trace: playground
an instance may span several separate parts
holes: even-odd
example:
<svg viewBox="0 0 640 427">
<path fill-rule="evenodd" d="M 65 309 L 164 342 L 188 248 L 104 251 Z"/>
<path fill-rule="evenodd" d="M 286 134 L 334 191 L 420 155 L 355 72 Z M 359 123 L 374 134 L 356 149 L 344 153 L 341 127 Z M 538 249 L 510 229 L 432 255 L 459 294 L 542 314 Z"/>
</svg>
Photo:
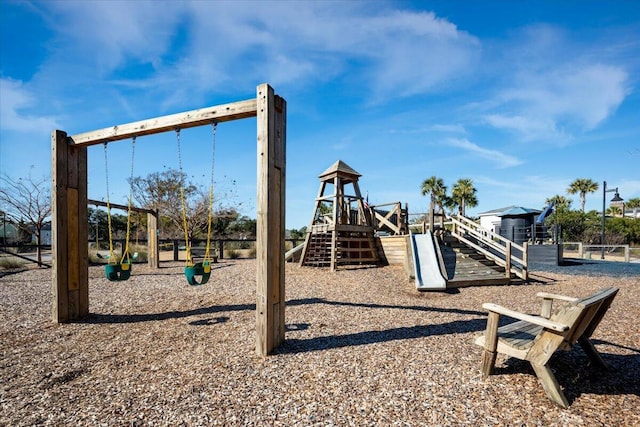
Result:
<svg viewBox="0 0 640 427">
<path fill-rule="evenodd" d="M 638 334 L 629 332 L 637 318 L 637 275 L 611 276 L 528 270 L 528 243 L 516 244 L 458 215 L 445 233 L 442 216 L 438 229 L 431 211 L 428 234 L 408 235 L 408 207 L 398 202 L 369 207 L 358 186 L 359 173 L 339 159 L 319 176 L 320 186 L 305 242 L 285 254 L 286 102 L 264 83 L 251 99 L 70 135 L 60 129 L 52 132 L 52 269 L 5 271 L 0 279 L 0 332 L 3 356 L 0 425 L 479 425 L 638 425 L 640 342 Z M 99 254 L 105 265 L 89 265 L 86 249 L 88 234 L 87 205 L 103 203 L 87 197 L 87 146 L 103 144 L 105 172 L 108 168 L 108 143 L 131 139 L 131 183 L 133 179 L 135 140 L 140 136 L 174 131 L 181 172 L 181 129 L 208 125 L 212 130 L 212 154 L 218 122 L 257 117 L 257 190 L 255 259 L 239 259 L 213 256 L 212 223 L 214 192 L 213 154 L 208 202 L 207 238 L 203 253 L 190 242 L 183 184 L 180 189 L 185 248 L 173 243 L 173 261 L 162 257 L 157 242 L 158 210 L 147 210 L 147 264 L 142 263 L 130 243 L 130 219 L 120 254 L 115 250 L 109 214 L 109 253 Z M 105 202 L 106 208 L 133 210 L 130 191 L 128 206 Z M 492 262 L 487 264 L 463 250 L 464 246 Z M 505 316 L 522 320 L 507 326 Z M 182 250 L 186 262 L 177 261 Z"/>
<path fill-rule="evenodd" d="M 286 264 L 286 330 L 284 343 L 268 358 L 255 354 L 256 314 L 256 259 L 223 260 L 214 265 L 208 285 L 192 287 L 185 282 L 182 261 L 156 270 L 139 263 L 129 281 L 109 282 L 101 266 L 89 267 L 91 309 L 88 318 L 72 323 L 51 323 L 51 269 L 34 269 L 0 277 L 0 339 L 2 351 L 0 425 L 431 425 L 640 425 L 640 384 L 636 376 L 640 369 L 640 337 L 637 332 L 637 304 L 640 294 L 637 276 L 615 277 L 572 275 L 534 271 L 528 285 L 476 286 L 438 293 L 417 291 L 400 266 L 343 269 L 337 272 Z M 591 339 L 612 369 L 606 373 L 590 367 L 581 349 L 556 353 L 550 363 L 572 406 L 563 410 L 547 398 L 529 363 L 498 355 L 495 374 L 484 380 L 480 372 L 482 348 L 474 344 L 475 337 L 482 334 L 488 321 L 481 304 L 491 301 L 529 314 L 538 311 L 537 291 L 582 296 L 607 286 L 618 286 L 621 291 Z"/>
</svg>

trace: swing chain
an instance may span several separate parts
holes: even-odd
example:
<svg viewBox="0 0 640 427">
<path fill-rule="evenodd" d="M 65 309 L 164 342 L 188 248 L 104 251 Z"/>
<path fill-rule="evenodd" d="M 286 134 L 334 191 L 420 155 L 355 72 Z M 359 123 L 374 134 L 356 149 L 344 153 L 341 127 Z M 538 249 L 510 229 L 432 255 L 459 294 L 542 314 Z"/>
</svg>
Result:
<svg viewBox="0 0 640 427">
<path fill-rule="evenodd" d="M 181 149 L 180 129 L 176 127 L 176 136 L 178 153 L 178 157 L 180 177 L 180 183 L 181 181 L 180 190 L 181 202 L 183 217 L 183 227 L 185 235 L 186 263 L 187 266 L 192 266 L 193 264 L 189 239 L 188 232 L 187 214 L 187 210 L 184 187 L 185 186 L 183 170 L 182 166 Z"/>
<path fill-rule="evenodd" d="M 217 122 L 212 120 L 212 154 L 211 177 L 209 192 L 208 220 L 207 233 L 207 238 L 205 251 L 204 258 L 207 261 L 211 262 L 211 239 L 212 229 L 213 215 L 214 193 L 214 181 L 215 159 L 216 134 L 217 128 Z"/>
<path fill-rule="evenodd" d="M 136 136 L 133 136 L 132 141 L 131 169 L 130 172 L 130 189 L 128 202 L 127 221 L 127 227 L 125 245 L 121 262 L 125 260 L 125 256 L 128 261 L 130 260 L 129 248 L 129 244 L 131 227 L 131 213 L 133 190 L 134 166 Z"/>
</svg>

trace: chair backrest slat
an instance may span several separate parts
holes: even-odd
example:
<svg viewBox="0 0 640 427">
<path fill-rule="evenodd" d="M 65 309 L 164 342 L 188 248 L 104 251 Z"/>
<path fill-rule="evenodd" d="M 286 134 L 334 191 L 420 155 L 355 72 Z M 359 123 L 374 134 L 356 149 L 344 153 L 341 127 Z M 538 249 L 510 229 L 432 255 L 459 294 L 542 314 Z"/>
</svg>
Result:
<svg viewBox="0 0 640 427">
<path fill-rule="evenodd" d="M 547 362 L 553 353 L 563 344 L 573 346 L 582 335 L 590 336 L 599 324 L 618 291 L 618 288 L 605 288 L 594 294 L 563 306 L 551 316 L 550 320 L 570 326 L 568 330 L 561 334 L 544 328 L 536 338 L 527 358 L 528 360 L 543 364 Z"/>
<path fill-rule="evenodd" d="M 578 300 L 574 304 L 583 307 L 582 318 L 577 322 L 575 326 L 571 328 L 565 339 L 569 345 L 574 345 L 579 338 L 588 331 L 587 338 L 591 335 L 602 319 L 612 302 L 618 291 L 618 288 L 609 287 L 611 288 L 605 288 L 590 296 Z"/>
</svg>

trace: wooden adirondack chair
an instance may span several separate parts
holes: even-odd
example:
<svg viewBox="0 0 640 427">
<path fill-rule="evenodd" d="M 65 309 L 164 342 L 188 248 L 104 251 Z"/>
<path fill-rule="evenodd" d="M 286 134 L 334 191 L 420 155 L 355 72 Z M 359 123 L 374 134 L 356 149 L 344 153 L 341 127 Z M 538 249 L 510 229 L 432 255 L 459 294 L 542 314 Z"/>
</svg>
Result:
<svg viewBox="0 0 640 427">
<path fill-rule="evenodd" d="M 618 292 L 619 288 L 605 288 L 586 298 L 575 298 L 547 293 L 538 293 L 537 297 L 543 298 L 541 316 L 529 315 L 510 310 L 495 304 L 487 303 L 483 304 L 483 308 L 489 311 L 485 334 L 476 338 L 475 343 L 483 347 L 482 373 L 486 377 L 492 374 L 496 359 L 496 352 L 530 362 L 548 397 L 557 404 L 565 408 L 569 406 L 568 402 L 548 364 L 549 360 L 556 350 L 570 350 L 577 341 L 593 363 L 607 370 L 606 364 L 589 339 L 599 324 Z M 519 320 L 498 328 L 500 314 Z M 554 300 L 565 302 L 554 310 L 552 306 Z"/>
</svg>

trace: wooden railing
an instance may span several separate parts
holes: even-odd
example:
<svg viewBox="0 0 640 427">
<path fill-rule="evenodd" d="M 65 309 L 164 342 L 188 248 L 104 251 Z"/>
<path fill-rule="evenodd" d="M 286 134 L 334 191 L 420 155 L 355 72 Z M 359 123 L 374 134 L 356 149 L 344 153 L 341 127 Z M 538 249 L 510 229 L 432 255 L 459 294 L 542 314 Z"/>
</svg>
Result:
<svg viewBox="0 0 640 427">
<path fill-rule="evenodd" d="M 386 226 L 394 235 L 402 235 L 408 233 L 407 216 L 407 209 L 403 210 L 400 202 L 396 202 L 392 203 L 389 203 L 370 206 L 371 215 L 373 219 L 374 229 L 379 230 Z"/>
<path fill-rule="evenodd" d="M 473 248 L 505 269 L 506 276 L 510 278 L 512 274 L 517 276 L 524 280 L 528 280 L 527 256 L 528 248 L 526 242 L 521 245 L 515 243 L 489 230 L 483 228 L 478 224 L 462 216 L 458 215 L 459 216 L 448 218 L 452 226 L 451 234 L 465 244 Z"/>
</svg>

